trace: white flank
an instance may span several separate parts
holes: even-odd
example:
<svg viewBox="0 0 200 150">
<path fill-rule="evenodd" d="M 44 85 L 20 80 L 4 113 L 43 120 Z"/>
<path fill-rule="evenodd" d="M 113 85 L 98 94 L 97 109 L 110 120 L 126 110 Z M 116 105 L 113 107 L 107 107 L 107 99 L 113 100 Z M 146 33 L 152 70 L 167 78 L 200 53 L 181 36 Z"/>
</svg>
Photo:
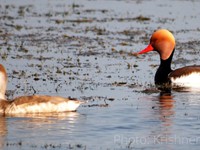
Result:
<svg viewBox="0 0 200 150">
<path fill-rule="evenodd" d="M 66 102 L 63 102 L 56 104 L 49 102 L 45 103 L 41 103 L 32 105 L 25 105 L 27 104 L 22 105 L 18 105 L 12 104 L 7 107 L 5 113 L 8 114 L 19 114 L 36 113 L 45 113 L 58 112 L 75 111 L 78 107 L 80 104 L 80 102 L 76 101 L 72 101 L 70 100 Z"/>
<path fill-rule="evenodd" d="M 191 88 L 200 89 L 200 73 L 194 72 L 195 73 L 191 73 L 191 74 L 186 76 L 182 76 L 179 78 L 173 78 L 173 77 L 171 78 L 172 84 L 172 85 L 182 87 Z"/>
</svg>

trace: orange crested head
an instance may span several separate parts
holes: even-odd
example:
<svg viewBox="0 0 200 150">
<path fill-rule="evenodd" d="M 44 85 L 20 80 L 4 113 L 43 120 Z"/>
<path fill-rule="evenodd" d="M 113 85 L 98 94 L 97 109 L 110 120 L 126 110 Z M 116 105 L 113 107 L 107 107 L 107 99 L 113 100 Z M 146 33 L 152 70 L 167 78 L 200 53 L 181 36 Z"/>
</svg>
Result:
<svg viewBox="0 0 200 150">
<path fill-rule="evenodd" d="M 160 29 L 156 31 L 152 34 L 149 45 L 146 48 L 139 52 L 139 54 L 147 53 L 148 52 L 154 50 L 158 52 L 159 53 L 162 60 L 165 60 L 169 58 L 175 47 L 176 43 L 175 44 L 175 39 L 172 33 L 169 31 L 165 29 Z"/>
</svg>

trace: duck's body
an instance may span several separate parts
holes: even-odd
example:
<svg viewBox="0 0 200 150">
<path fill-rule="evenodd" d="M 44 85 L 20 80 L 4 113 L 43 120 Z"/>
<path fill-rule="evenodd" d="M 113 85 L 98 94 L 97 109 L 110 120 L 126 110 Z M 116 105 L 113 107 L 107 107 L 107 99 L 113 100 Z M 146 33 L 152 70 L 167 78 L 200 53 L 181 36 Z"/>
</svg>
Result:
<svg viewBox="0 0 200 150">
<path fill-rule="evenodd" d="M 0 114 L 6 114 L 4 115 L 15 114 L 19 114 L 38 113 L 47 113 L 58 112 L 75 111 L 79 106 L 79 105 L 84 102 L 78 100 L 72 99 L 56 96 L 37 95 L 29 96 L 22 96 L 14 99 L 10 101 L 6 100 L 5 96 L 7 81 L 7 76 L 5 68 L 0 63 Z"/>
<path fill-rule="evenodd" d="M 174 70 L 171 69 L 171 63 L 172 59 L 175 49 L 175 39 L 171 32 L 165 29 L 161 29 L 154 32 L 150 40 L 150 44 L 143 50 L 138 53 L 141 54 L 146 53 L 153 50 L 158 52 L 160 56 L 160 64 L 155 76 L 155 81 L 156 85 L 162 85 L 169 84 L 175 86 L 186 88 L 199 88 L 200 90 L 200 66 L 188 66 Z"/>
<path fill-rule="evenodd" d="M 13 100 L 12 101 L 2 100 L 0 104 L 1 104 L 1 108 L 0 112 L 4 114 L 17 114 L 35 113 L 50 113 L 54 112 L 54 113 L 70 111 L 76 111 L 76 110 L 81 103 L 79 100 L 73 100 L 66 98 L 54 96 L 38 95 L 34 95 L 32 96 L 23 96 L 16 98 Z"/>
<path fill-rule="evenodd" d="M 187 87 L 200 88 L 200 66 L 185 66 L 187 67 L 180 68 L 173 71 L 169 74 L 169 77 L 173 85 L 181 87 Z"/>
</svg>

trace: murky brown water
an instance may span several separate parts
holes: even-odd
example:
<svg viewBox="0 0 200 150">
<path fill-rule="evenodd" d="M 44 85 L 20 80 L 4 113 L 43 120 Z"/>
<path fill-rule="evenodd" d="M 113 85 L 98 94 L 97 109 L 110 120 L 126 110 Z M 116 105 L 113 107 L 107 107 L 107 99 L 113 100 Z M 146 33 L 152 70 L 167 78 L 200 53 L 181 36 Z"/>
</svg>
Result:
<svg viewBox="0 0 200 150">
<path fill-rule="evenodd" d="M 172 91 L 171 96 L 161 96 L 154 86 L 154 74 L 159 63 L 159 59 L 156 53 L 139 56 L 133 56 L 130 52 L 137 52 L 146 46 L 152 32 L 159 28 L 166 28 L 172 31 L 177 40 L 177 46 L 172 67 L 177 68 L 185 65 L 200 64 L 199 56 L 200 18 L 200 2 L 184 0 L 155 1 L 145 0 L 140 1 L 130 0 L 121 1 L 117 0 L 71 0 L 65 1 L 61 0 L 23 1 L 0 0 L 0 49 L 1 63 L 6 67 L 9 77 L 8 90 L 7 94 L 10 99 L 16 96 L 34 94 L 43 94 L 75 97 L 90 101 L 79 108 L 77 112 L 73 113 L 21 116 L 0 117 L 0 141 L 1 149 L 122 149 L 198 149 L 200 145 L 200 137 L 199 133 L 200 123 L 200 92 L 182 92 Z"/>
</svg>

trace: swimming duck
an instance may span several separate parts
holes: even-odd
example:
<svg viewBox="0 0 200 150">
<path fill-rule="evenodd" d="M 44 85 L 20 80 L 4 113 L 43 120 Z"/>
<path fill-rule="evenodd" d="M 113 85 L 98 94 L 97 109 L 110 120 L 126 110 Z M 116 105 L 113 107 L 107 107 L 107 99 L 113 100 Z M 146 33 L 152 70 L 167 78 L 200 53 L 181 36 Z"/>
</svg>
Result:
<svg viewBox="0 0 200 150">
<path fill-rule="evenodd" d="M 160 64 L 154 78 L 155 82 L 156 85 L 160 85 L 167 84 L 173 85 L 175 87 L 196 88 L 200 88 L 200 66 L 195 65 L 193 66 L 188 66 L 184 67 L 174 70 L 171 69 L 171 63 L 175 48 L 176 43 L 173 34 L 169 31 L 165 29 L 159 29 L 152 34 L 149 45 L 144 49 L 137 54 L 141 54 L 146 53 L 152 51 L 157 51 L 160 56 Z"/>
<path fill-rule="evenodd" d="M 11 114 L 20 114 L 39 113 L 46 113 L 72 111 L 76 111 L 76 110 L 83 101 L 56 96 L 39 95 L 25 96 L 18 97 L 10 101 L 6 99 L 5 92 L 6 94 L 7 82 L 7 74 L 5 69 L 3 65 L 1 63 L 0 65 L 0 114 L 8 115 Z"/>
</svg>

